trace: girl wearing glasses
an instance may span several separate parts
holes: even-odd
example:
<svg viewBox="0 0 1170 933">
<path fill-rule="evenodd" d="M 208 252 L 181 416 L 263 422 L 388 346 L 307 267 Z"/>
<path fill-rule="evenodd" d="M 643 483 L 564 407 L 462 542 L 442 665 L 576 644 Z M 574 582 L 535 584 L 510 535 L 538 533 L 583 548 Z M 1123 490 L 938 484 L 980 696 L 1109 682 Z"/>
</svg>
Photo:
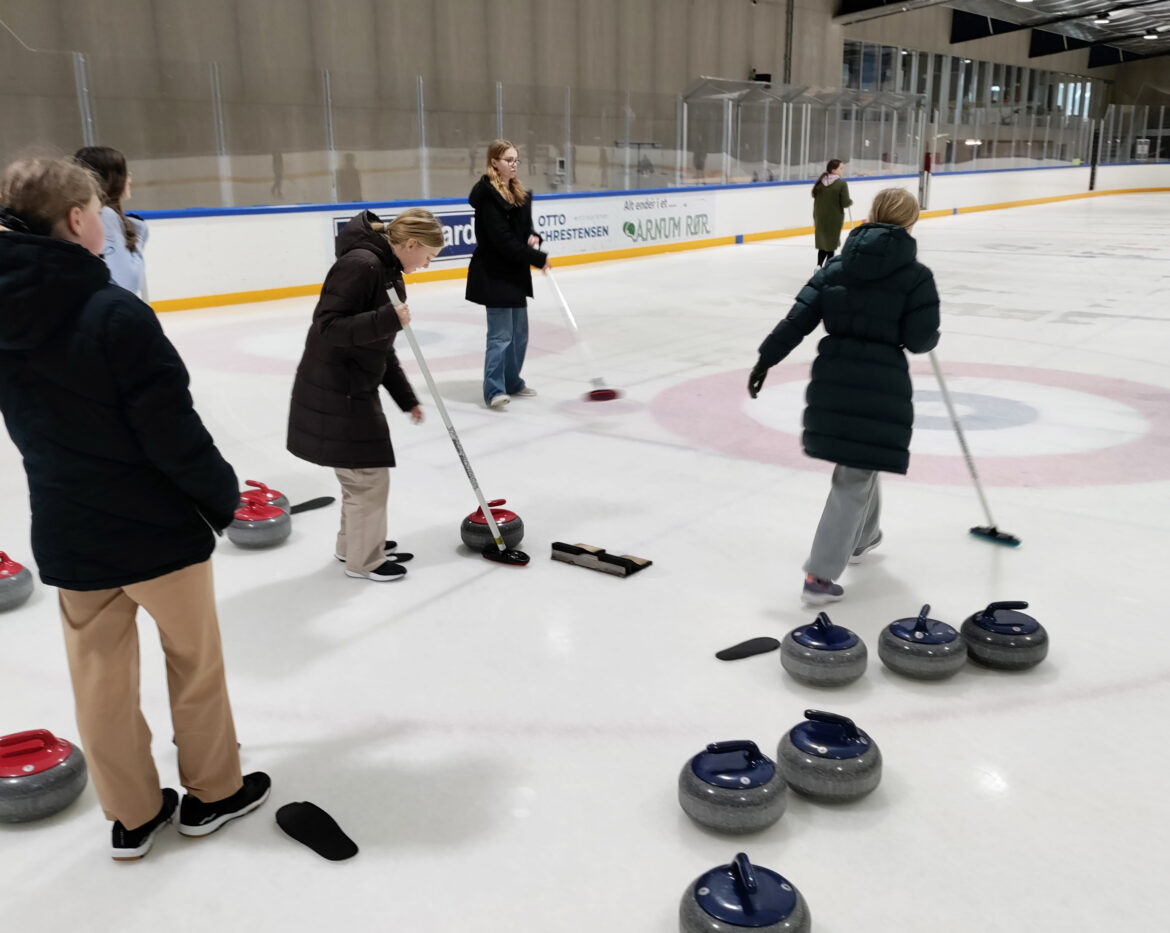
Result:
<svg viewBox="0 0 1170 933">
<path fill-rule="evenodd" d="M 528 338 L 526 299 L 533 295 L 530 266 L 546 270 L 552 266 L 549 257 L 539 249 L 542 239 L 533 229 L 530 195 L 517 178 L 519 160 L 516 147 L 508 140 L 498 139 L 490 145 L 487 155 L 487 170 L 471 191 L 469 201 L 475 212 L 474 226 L 477 244 L 469 265 L 466 290 L 466 300 L 486 306 L 487 331 L 483 391 L 485 403 L 494 410 L 504 410 L 513 396 L 530 397 L 537 394 L 521 377 Z"/>
</svg>

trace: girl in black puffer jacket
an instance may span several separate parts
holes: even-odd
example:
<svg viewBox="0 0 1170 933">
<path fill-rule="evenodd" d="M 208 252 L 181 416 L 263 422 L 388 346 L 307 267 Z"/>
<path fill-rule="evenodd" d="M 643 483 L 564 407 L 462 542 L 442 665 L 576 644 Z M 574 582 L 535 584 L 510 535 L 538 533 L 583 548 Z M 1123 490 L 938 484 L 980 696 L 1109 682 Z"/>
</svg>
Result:
<svg viewBox="0 0 1170 933">
<path fill-rule="evenodd" d="M 831 489 L 805 569 L 803 602 L 813 606 L 843 598 L 844 589 L 834 582 L 849 562 L 875 547 L 881 539 L 879 471 L 907 473 L 913 417 L 912 392 L 905 352 L 924 353 L 934 348 L 939 338 L 939 300 L 930 270 L 916 260 L 916 244 L 910 233 L 920 214 L 916 198 L 905 189 L 885 189 L 876 195 L 867 223 L 851 232 L 840 257 L 832 258 L 798 294 L 794 307 L 761 345 L 759 359 L 749 378 L 749 393 L 756 398 L 769 368 L 784 358 L 823 320 L 827 334 L 819 344 L 807 393 L 802 441 L 806 455 L 836 463 Z"/>
<path fill-rule="evenodd" d="M 389 470 L 397 464 L 379 390 L 384 387 L 398 406 L 418 424 L 424 418 L 421 407 L 400 365 L 393 345 L 398 332 L 411 321 L 407 304 L 395 307 L 388 296 L 391 289 L 405 300 L 404 275 L 425 269 L 444 245 L 441 224 L 430 212 L 415 208 L 404 211 L 390 223 L 383 223 L 373 212 L 365 211 L 350 220 L 339 233 L 335 248 L 337 259 L 326 278 L 308 332 L 292 390 L 287 447 L 297 458 L 333 468 L 343 491 L 341 522 L 334 552 L 348 576 L 383 582 L 403 579 L 409 554 L 396 552 L 396 542 L 386 540 Z"/>
<path fill-rule="evenodd" d="M 180 833 L 201 836 L 258 807 L 268 795 L 269 778 L 260 771 L 243 777 L 224 671 L 210 560 L 216 532 L 230 524 L 239 501 L 238 482 L 193 408 L 186 369 L 149 306 L 111 281 L 101 254 L 106 240 L 96 178 L 71 161 L 36 159 L 13 163 L 0 178 L 0 201 L 10 208 L 0 219 L 0 403 L 9 433 L 22 454 L 31 501 L 33 550 L 43 582 L 57 587 L 79 729 L 93 783 L 107 818 L 113 821 L 111 856 L 122 861 L 144 856 L 155 833 L 172 820 L 179 798 L 174 788 L 162 789 L 151 753 L 151 734 L 139 707 L 138 606 L 144 607 L 157 623 L 165 656 L 180 778 L 187 791 L 180 810 Z"/>
</svg>

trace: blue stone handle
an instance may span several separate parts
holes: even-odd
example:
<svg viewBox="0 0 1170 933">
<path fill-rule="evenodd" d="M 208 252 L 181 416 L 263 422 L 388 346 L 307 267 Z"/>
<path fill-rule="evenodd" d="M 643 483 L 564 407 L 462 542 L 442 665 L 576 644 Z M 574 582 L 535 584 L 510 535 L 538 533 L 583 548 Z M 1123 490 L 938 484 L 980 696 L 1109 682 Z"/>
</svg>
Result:
<svg viewBox="0 0 1170 933">
<path fill-rule="evenodd" d="M 915 630 L 924 634 L 929 632 L 929 612 L 931 608 L 929 604 L 925 604 L 919 613 L 915 627 Z"/>
<path fill-rule="evenodd" d="M 826 632 L 834 626 L 826 612 L 821 611 L 817 616 L 813 626 L 817 628 L 822 632 Z"/>
<path fill-rule="evenodd" d="M 847 717 L 823 711 L 809 709 L 804 712 L 806 719 L 825 724 L 839 727 L 847 738 L 854 739 L 859 738 L 859 731 L 853 721 Z"/>
<path fill-rule="evenodd" d="M 722 753 L 730 753 L 740 751 L 746 752 L 749 761 L 756 761 L 764 758 L 755 742 L 748 740 L 735 740 L 733 741 L 709 743 L 707 747 L 707 752 L 715 754 Z"/>
<path fill-rule="evenodd" d="M 737 880 L 747 893 L 752 894 L 758 890 L 758 884 L 756 880 L 753 867 L 746 853 L 741 852 L 736 855 L 731 867 L 733 872 L 737 876 Z"/>
<path fill-rule="evenodd" d="M 999 610 L 1018 610 L 1027 609 L 1029 605 L 1027 601 L 1003 601 L 990 603 L 982 613 L 982 617 L 993 621 L 995 612 Z"/>
</svg>

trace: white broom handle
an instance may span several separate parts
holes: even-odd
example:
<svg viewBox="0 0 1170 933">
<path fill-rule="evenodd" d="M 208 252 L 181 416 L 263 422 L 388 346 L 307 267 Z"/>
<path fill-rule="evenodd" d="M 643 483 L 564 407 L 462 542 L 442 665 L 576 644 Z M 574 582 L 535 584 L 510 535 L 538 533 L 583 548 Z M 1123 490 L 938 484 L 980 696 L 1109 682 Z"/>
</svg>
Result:
<svg viewBox="0 0 1170 933">
<path fill-rule="evenodd" d="M 939 363 L 933 350 L 928 353 L 939 387 L 940 392 L 956 434 L 960 446 L 989 526 L 996 527 L 988 503 L 982 490 L 973 459 L 968 448 L 960 423 L 952 403 Z"/>
<path fill-rule="evenodd" d="M 551 268 L 547 268 L 545 273 L 557 294 L 562 310 L 576 338 L 576 342 L 581 351 L 590 374 L 589 378 L 595 386 L 603 386 L 603 381 L 600 376 L 594 375 L 597 371 L 595 360 L 584 338 L 580 333 L 576 321 L 562 292 L 555 278 Z"/>
<path fill-rule="evenodd" d="M 410 326 L 405 324 L 402 329 L 406 336 L 453 444 L 458 454 L 498 548 L 502 551 L 506 550 L 502 536 L 477 481 L 469 461 L 459 439 L 449 415 Z M 397 308 L 399 304 L 394 293 L 388 293 L 393 304 Z"/>
</svg>

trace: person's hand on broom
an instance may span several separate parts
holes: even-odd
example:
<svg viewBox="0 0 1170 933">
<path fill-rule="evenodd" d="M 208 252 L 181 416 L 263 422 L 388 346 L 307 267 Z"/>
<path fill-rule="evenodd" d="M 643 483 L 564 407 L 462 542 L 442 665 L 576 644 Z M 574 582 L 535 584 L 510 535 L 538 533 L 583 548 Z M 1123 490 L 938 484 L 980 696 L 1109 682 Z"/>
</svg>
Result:
<svg viewBox="0 0 1170 933">
<path fill-rule="evenodd" d="M 395 310 L 400 323 L 403 328 L 409 325 L 411 321 L 411 316 L 409 306 L 404 302 L 399 303 L 395 303 Z"/>
</svg>

